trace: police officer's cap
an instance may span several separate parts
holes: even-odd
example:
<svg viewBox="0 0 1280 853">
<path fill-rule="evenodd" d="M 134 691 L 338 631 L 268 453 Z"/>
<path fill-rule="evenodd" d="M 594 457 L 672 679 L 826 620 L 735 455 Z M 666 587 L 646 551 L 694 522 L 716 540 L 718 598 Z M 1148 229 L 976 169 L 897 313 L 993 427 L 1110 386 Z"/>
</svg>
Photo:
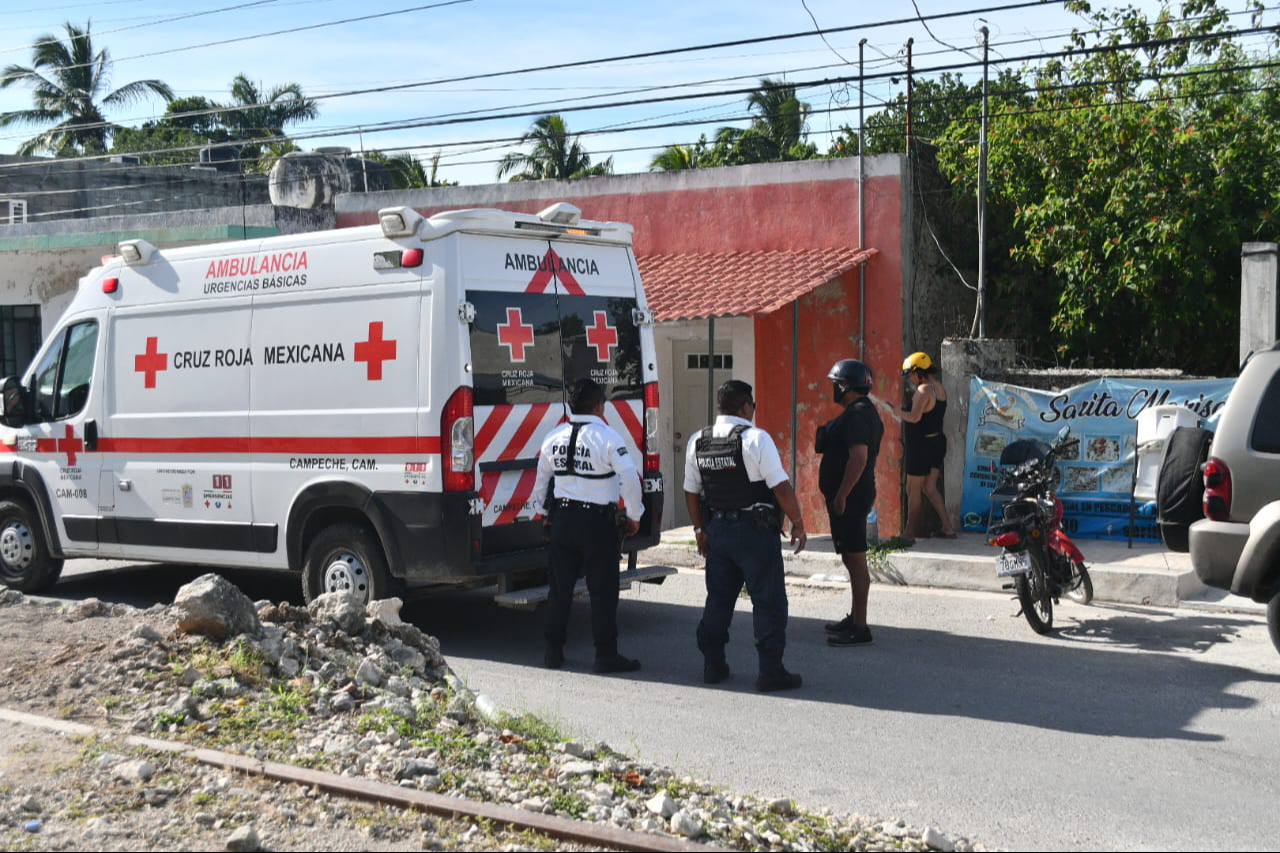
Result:
<svg viewBox="0 0 1280 853">
<path fill-rule="evenodd" d="M 862 361 L 855 359 L 844 359 L 835 363 L 828 374 L 828 378 L 860 393 L 869 393 L 873 384 L 873 378 L 870 368 Z"/>
</svg>

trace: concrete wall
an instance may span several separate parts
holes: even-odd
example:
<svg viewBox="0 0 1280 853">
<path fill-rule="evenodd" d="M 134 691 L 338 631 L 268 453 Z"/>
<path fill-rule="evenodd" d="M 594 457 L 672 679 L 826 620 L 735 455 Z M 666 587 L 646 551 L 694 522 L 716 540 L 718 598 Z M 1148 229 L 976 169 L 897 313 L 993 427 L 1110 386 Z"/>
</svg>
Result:
<svg viewBox="0 0 1280 853">
<path fill-rule="evenodd" d="M 103 216 L 264 204 L 269 202 L 267 176 L 234 174 L 177 166 L 155 167 L 117 164 L 106 161 L 70 161 L 53 158 L 34 158 L 0 155 L 0 197 L 26 200 L 28 223 L 40 223 L 70 219 L 91 219 Z M 5 228 L 0 227 L 0 236 L 4 236 Z"/>
<path fill-rule="evenodd" d="M 1280 271 L 1280 246 L 1274 243 L 1253 242 L 1242 245 L 1241 320 L 1239 354 L 1241 364 L 1250 353 L 1270 348 L 1280 339 L 1280 299 L 1277 281 Z"/>
</svg>

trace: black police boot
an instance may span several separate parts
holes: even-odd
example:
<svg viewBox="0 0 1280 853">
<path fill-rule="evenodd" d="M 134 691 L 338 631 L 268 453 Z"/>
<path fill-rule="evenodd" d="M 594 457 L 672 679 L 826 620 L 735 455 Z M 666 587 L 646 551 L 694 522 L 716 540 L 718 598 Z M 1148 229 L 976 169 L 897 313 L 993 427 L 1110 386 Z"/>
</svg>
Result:
<svg viewBox="0 0 1280 853">
<path fill-rule="evenodd" d="M 802 683 L 801 675 L 789 672 L 784 668 L 775 673 L 761 673 L 756 679 L 756 688 L 758 692 L 774 692 L 798 688 Z"/>
<path fill-rule="evenodd" d="M 709 664 L 704 667 L 704 683 L 709 684 L 717 684 L 727 679 L 730 674 L 730 669 L 726 661 L 716 664 Z"/>
<path fill-rule="evenodd" d="M 631 672 L 640 669 L 641 665 L 639 660 L 625 657 L 619 654 L 615 653 L 611 655 L 597 656 L 594 663 L 594 672 L 601 674 L 607 674 Z"/>
<path fill-rule="evenodd" d="M 565 660 L 562 646 L 547 645 L 544 652 L 544 667 L 550 669 L 557 669 L 563 666 Z"/>
</svg>

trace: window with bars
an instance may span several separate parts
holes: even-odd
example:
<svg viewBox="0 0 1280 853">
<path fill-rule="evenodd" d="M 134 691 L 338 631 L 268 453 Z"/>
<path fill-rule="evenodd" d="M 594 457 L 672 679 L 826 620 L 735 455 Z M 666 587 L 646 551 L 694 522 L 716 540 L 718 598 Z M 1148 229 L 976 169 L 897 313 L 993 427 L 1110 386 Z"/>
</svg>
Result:
<svg viewBox="0 0 1280 853">
<path fill-rule="evenodd" d="M 21 224 L 27 222 L 27 202 L 21 199 L 7 198 L 0 198 L 0 225 L 8 225 Z"/>
<path fill-rule="evenodd" d="M 708 369 L 709 364 L 713 364 L 715 370 L 731 370 L 733 366 L 733 354 L 715 354 L 713 358 L 709 358 L 708 354 L 688 353 L 686 361 L 686 369 L 693 370 L 704 370 Z"/>
<path fill-rule="evenodd" d="M 13 306 L 0 306 L 0 376 L 19 375 L 23 373 L 40 347 L 42 340 L 40 305 L 15 305 Z"/>
</svg>

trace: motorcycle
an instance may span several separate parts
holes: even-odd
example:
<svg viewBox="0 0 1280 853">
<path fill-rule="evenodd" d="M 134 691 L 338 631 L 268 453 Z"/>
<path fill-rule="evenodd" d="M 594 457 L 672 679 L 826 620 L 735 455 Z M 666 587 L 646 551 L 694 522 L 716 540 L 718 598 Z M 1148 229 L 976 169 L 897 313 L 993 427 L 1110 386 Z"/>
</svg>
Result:
<svg viewBox="0 0 1280 853">
<path fill-rule="evenodd" d="M 1016 590 L 1023 614 L 1034 631 L 1043 635 L 1052 629 L 1053 607 L 1062 595 L 1081 604 L 1089 604 L 1093 597 L 1093 586 L 1082 552 L 1062 529 L 1063 505 L 1056 495 L 1058 472 L 1055 466 L 1057 458 L 1077 452 L 1080 439 L 1069 439 L 1070 427 L 1065 425 L 1052 444 L 1032 439 L 1019 440 L 1005 447 L 1000 457 L 1001 475 L 992 494 L 993 510 L 987 536 L 988 545 L 1005 549 L 997 558 L 997 577 L 1013 579 L 1002 588 Z M 997 500 L 1004 500 L 999 520 L 995 518 L 994 505 Z"/>
</svg>

